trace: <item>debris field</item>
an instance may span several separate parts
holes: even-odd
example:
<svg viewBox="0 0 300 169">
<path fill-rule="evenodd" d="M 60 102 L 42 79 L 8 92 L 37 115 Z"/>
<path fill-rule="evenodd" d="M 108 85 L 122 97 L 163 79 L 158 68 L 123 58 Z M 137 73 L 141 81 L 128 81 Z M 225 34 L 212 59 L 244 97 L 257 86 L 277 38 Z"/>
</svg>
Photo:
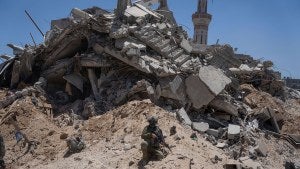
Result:
<svg viewBox="0 0 300 169">
<path fill-rule="evenodd" d="M 119 0 L 115 12 L 109 12 L 98 7 L 94 7 L 82 10 L 74 7 L 70 17 L 51 21 L 51 28 L 45 35 L 44 43 L 35 46 L 27 45 L 23 48 L 12 44 L 7 45 L 13 49 L 14 56 L 0 55 L 5 61 L 0 64 L 0 132 L 6 143 L 6 154 L 5 159 L 8 168 L 220 168 L 250 168 L 254 169 L 283 168 L 299 168 L 300 120 L 300 92 L 287 87 L 281 77 L 280 72 L 273 71 L 273 62 L 256 60 L 250 56 L 236 53 L 230 45 L 211 45 L 200 51 L 193 48 L 187 33 L 182 27 L 177 24 L 165 1 L 161 1 L 157 10 L 150 9 L 139 3 L 133 3 L 127 0 Z M 140 135 L 148 117 L 154 114 L 159 117 L 159 124 L 172 150 L 166 158 L 161 161 L 153 161 L 141 167 Z M 86 149 L 65 158 L 67 147 L 66 140 L 79 132 L 86 143 Z M 23 140 L 16 142 L 14 132 L 20 130 L 23 134 Z M 176 134 L 170 134 L 170 128 L 176 126 Z"/>
</svg>

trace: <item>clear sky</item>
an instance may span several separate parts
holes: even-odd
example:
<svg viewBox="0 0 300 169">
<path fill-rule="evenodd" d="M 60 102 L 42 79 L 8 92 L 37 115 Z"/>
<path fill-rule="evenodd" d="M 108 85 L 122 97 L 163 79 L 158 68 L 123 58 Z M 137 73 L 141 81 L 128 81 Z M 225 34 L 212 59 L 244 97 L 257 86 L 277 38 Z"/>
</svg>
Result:
<svg viewBox="0 0 300 169">
<path fill-rule="evenodd" d="M 257 59 L 272 60 L 275 64 L 275 70 L 281 71 L 284 76 L 290 76 L 296 78 L 300 78 L 300 0 L 214 0 L 209 2 L 209 11 L 213 16 L 209 32 L 209 44 L 214 44 L 219 38 L 221 44 L 229 44 L 238 49 L 238 53 L 242 53 L 251 55 Z M 82 9 L 94 6 L 102 7 L 103 9 L 112 10 L 116 7 L 116 0 L 0 0 L 0 54 L 12 54 L 11 50 L 5 45 L 8 43 L 13 43 L 17 45 L 23 46 L 27 43 L 32 43 L 29 33 L 31 32 L 38 43 L 44 41 L 39 33 L 24 13 L 25 8 L 29 12 L 38 24 L 44 33 L 50 28 L 50 20 L 57 19 L 69 16 L 71 9 L 75 7 Z M 173 10 L 176 19 L 178 23 L 183 25 L 188 32 L 191 38 L 193 34 L 193 28 L 191 16 L 197 7 L 197 0 L 169 0 L 170 9 Z"/>
</svg>

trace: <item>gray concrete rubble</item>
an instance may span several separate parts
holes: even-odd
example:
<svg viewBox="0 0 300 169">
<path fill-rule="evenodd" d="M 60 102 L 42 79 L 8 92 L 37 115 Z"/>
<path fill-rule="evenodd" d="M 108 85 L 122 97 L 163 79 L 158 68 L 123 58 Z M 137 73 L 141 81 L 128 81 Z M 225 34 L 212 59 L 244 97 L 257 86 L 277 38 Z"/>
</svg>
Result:
<svg viewBox="0 0 300 169">
<path fill-rule="evenodd" d="M 254 148 L 256 152 L 260 155 L 265 157 L 266 155 L 267 157 L 268 149 L 266 144 L 262 142 L 258 142 L 257 146 Z"/>
<path fill-rule="evenodd" d="M 192 129 L 193 129 L 201 133 L 202 133 L 206 132 L 209 128 L 209 124 L 204 122 L 199 122 L 201 123 L 197 122 L 193 122 L 192 125 Z"/>
<path fill-rule="evenodd" d="M 240 134 L 241 127 L 238 125 L 229 124 L 228 129 L 228 139 L 234 140 L 235 139 L 239 138 Z"/>
<path fill-rule="evenodd" d="M 282 125 L 284 115 L 283 101 L 288 98 L 299 99 L 300 95 L 298 91 L 286 87 L 280 73 L 272 70 L 273 62 L 256 60 L 249 55 L 239 54 L 229 45 L 212 45 L 200 50 L 191 41 L 183 27 L 178 25 L 168 4 L 167 0 L 141 0 L 133 3 L 129 0 L 118 0 L 113 13 L 97 7 L 82 9 L 75 8 L 70 11 L 69 17 L 53 20 L 51 24 L 51 29 L 47 31 L 42 44 L 33 46 L 29 45 L 22 47 L 8 43 L 13 52 L 13 56 L 0 55 L 0 87 L 9 90 L 0 101 L 0 110 L 8 107 L 19 99 L 30 96 L 34 99 L 37 94 L 43 96 L 47 102 L 47 108 L 53 110 L 54 115 L 60 115 L 67 120 L 62 124 L 71 125 L 75 119 L 85 120 L 97 115 L 100 115 L 130 101 L 148 99 L 155 104 L 174 113 L 179 121 L 197 131 L 213 144 L 227 153 L 235 160 L 240 159 L 240 163 L 227 164 L 223 168 L 257 168 L 261 167 L 257 159 L 268 157 L 268 145 L 259 138 L 264 134 L 271 134 L 283 137 L 296 147 L 300 145 L 299 135 L 281 135 Z M 82 151 L 83 145 L 81 140 L 73 140 L 69 146 L 74 147 L 76 151 Z M 158 9 L 152 9 L 156 4 Z"/>
<path fill-rule="evenodd" d="M 180 121 L 184 124 L 190 126 L 192 125 L 192 122 L 189 117 L 187 113 L 184 108 L 182 108 L 177 111 L 177 116 Z"/>
<path fill-rule="evenodd" d="M 185 83 L 186 83 L 187 92 L 188 96 L 192 103 L 194 107 L 198 109 L 205 105 L 209 104 L 217 95 L 225 89 L 226 85 L 230 84 L 231 80 L 225 75 L 224 75 L 222 71 L 212 66 L 204 66 L 200 68 L 199 73 L 195 75 L 191 75 L 187 78 Z"/>
</svg>

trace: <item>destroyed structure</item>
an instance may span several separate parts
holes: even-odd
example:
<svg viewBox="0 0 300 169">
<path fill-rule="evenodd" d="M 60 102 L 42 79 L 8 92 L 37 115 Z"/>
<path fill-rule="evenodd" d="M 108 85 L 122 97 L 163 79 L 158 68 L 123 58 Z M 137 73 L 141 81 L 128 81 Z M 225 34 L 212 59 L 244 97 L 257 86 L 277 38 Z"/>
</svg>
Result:
<svg viewBox="0 0 300 169">
<path fill-rule="evenodd" d="M 206 133 L 208 140 L 219 147 L 232 146 L 236 143 L 246 138 L 252 138 L 245 143 L 251 148 L 243 150 L 243 154 L 249 154 L 251 160 L 258 156 L 266 156 L 264 146 L 255 140 L 253 135 L 257 135 L 256 131 L 260 129 L 275 135 L 280 135 L 285 111 L 280 105 L 282 101 L 288 97 L 300 98 L 300 94 L 294 91 L 293 97 L 289 94 L 279 74 L 272 70 L 273 63 L 269 61 L 258 61 L 247 55 L 235 54 L 233 48 L 229 45 L 218 45 L 208 46 L 203 50 L 198 50 L 198 44 L 207 45 L 207 31 L 211 16 L 207 12 L 207 0 L 199 0 L 198 11 L 192 16 L 195 24 L 195 38 L 196 46 L 190 43 L 187 33 L 182 27 L 177 24 L 165 0 L 161 0 L 158 10 L 152 10 L 138 3 L 133 3 L 129 0 L 118 0 L 117 9 L 112 13 L 97 7 L 82 10 L 75 8 L 71 11 L 71 17 L 52 21 L 51 28 L 46 34 L 44 43 L 36 47 L 28 45 L 24 48 L 9 44 L 14 52 L 14 57 L 4 55 L 0 57 L 5 60 L 0 66 L 0 85 L 11 89 L 11 93 L 0 101 L 0 110 L 8 107 L 18 99 L 31 95 L 43 95 L 49 103 L 43 106 L 55 116 L 61 113 L 62 107 L 66 108 L 83 119 L 102 114 L 114 108 L 132 100 L 150 99 L 153 103 L 167 109 L 176 110 L 178 119 L 183 123 L 202 133 Z M 295 136 L 284 137 L 295 145 L 300 145 Z M 235 152 L 232 156 L 235 160 L 242 156 Z M 228 144 L 218 142 L 219 139 L 228 140 Z"/>
<path fill-rule="evenodd" d="M 296 90 L 300 91 L 300 79 L 295 79 L 287 77 L 285 77 L 284 80 L 286 84 L 286 86 L 287 86 Z"/>
</svg>

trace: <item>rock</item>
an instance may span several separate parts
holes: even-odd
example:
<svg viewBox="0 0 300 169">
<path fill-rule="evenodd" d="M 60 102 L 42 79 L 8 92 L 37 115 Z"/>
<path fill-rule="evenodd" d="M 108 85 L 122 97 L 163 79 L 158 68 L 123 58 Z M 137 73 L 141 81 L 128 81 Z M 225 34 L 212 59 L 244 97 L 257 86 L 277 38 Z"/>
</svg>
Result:
<svg viewBox="0 0 300 169">
<path fill-rule="evenodd" d="M 236 125 L 229 124 L 228 129 L 228 139 L 233 140 L 238 137 L 240 136 L 240 130 L 241 130 L 240 126 Z"/>
<path fill-rule="evenodd" d="M 259 155 L 264 156 L 262 157 L 266 157 L 267 156 L 268 148 L 267 150 L 267 145 L 266 144 L 262 142 L 258 142 L 258 144 L 254 149 L 258 154 Z"/>
<path fill-rule="evenodd" d="M 127 151 L 131 149 L 133 147 L 129 144 L 125 144 L 124 146 L 124 150 Z"/>
<path fill-rule="evenodd" d="M 180 45 L 180 47 L 184 49 L 186 52 L 190 53 L 193 49 L 193 48 L 190 44 L 188 40 L 184 39 L 183 39 Z"/>
<path fill-rule="evenodd" d="M 246 156 L 245 157 L 241 157 L 239 158 L 239 162 L 241 162 L 242 164 L 242 162 L 250 159 L 250 157 Z"/>
<path fill-rule="evenodd" d="M 77 161 L 81 161 L 83 159 L 79 157 L 74 157 L 74 160 Z"/>
<path fill-rule="evenodd" d="M 216 147 L 218 148 L 222 148 L 221 149 L 226 147 L 228 145 L 225 143 L 217 143 Z"/>
<path fill-rule="evenodd" d="M 206 132 L 209 128 L 209 124 L 204 122 L 199 122 L 201 123 L 197 122 L 192 122 L 192 129 L 193 129 L 201 133 L 202 133 Z"/>
<path fill-rule="evenodd" d="M 55 132 L 55 130 L 51 130 L 48 134 L 48 136 L 52 136 Z"/>
<path fill-rule="evenodd" d="M 238 111 L 236 107 L 232 104 L 219 98 L 215 98 L 214 100 L 209 103 L 209 107 L 210 106 L 217 110 L 222 111 L 234 116 L 238 116 Z"/>
<path fill-rule="evenodd" d="M 248 160 L 244 160 L 242 163 L 242 167 L 246 169 L 263 169 L 260 163 L 256 162 L 251 159 L 246 159 Z"/>
<path fill-rule="evenodd" d="M 224 167 L 222 168 L 227 169 L 242 169 L 242 165 L 240 164 L 226 164 L 222 166 Z"/>
<path fill-rule="evenodd" d="M 180 121 L 185 124 L 189 126 L 193 125 L 192 124 L 192 122 L 189 117 L 184 108 L 182 108 L 178 111 L 177 112 L 177 116 Z"/>
<path fill-rule="evenodd" d="M 170 136 L 175 135 L 177 133 L 176 128 L 176 126 L 172 126 L 170 129 Z"/>
<path fill-rule="evenodd" d="M 176 76 L 171 78 L 169 77 L 159 79 L 161 93 L 160 91 L 160 95 L 163 97 L 164 97 L 173 99 L 178 100 L 184 103 L 186 102 L 186 94 L 185 87 L 184 78 L 178 75 Z"/>
<path fill-rule="evenodd" d="M 186 86 L 186 91 L 188 96 L 192 103 L 194 108 L 199 109 L 203 106 L 208 104 L 209 103 L 225 88 L 227 84 L 231 83 L 231 80 L 226 76 L 224 74 L 220 69 L 217 69 L 212 66 L 205 66 L 200 68 L 198 75 L 191 75 L 187 78 L 185 82 Z"/>
<path fill-rule="evenodd" d="M 191 139 L 195 140 L 199 139 L 197 137 L 197 134 L 196 133 L 192 133 L 190 137 Z"/>
<path fill-rule="evenodd" d="M 214 164 L 219 163 L 217 162 L 222 161 L 222 158 L 221 158 L 216 155 L 214 157 L 210 158 L 211 162 Z"/>
<path fill-rule="evenodd" d="M 176 135 L 173 137 L 175 141 L 181 140 L 181 137 L 178 135 Z"/>
<path fill-rule="evenodd" d="M 220 137 L 219 136 L 219 131 L 214 129 L 208 129 L 206 132 L 207 134 L 215 137 L 216 138 Z"/>
<path fill-rule="evenodd" d="M 66 133 L 61 133 L 60 135 L 60 139 L 64 140 L 68 138 L 68 134 Z"/>
<path fill-rule="evenodd" d="M 129 166 L 131 166 L 135 163 L 132 161 L 131 161 L 129 162 Z"/>
</svg>

